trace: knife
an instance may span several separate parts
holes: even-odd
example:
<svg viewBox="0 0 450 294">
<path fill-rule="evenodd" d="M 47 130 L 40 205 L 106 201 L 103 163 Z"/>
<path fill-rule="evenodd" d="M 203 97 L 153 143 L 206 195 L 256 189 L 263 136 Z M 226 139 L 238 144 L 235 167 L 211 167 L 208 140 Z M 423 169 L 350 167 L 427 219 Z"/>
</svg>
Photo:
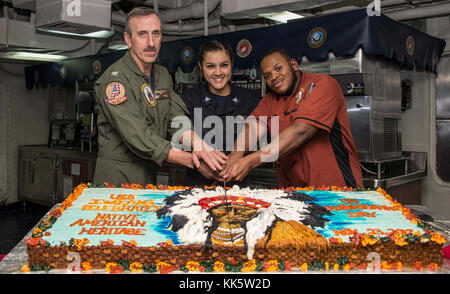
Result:
<svg viewBox="0 0 450 294">
<path fill-rule="evenodd" d="M 234 242 L 232 234 L 231 222 L 230 211 L 229 203 L 227 199 L 226 190 L 227 190 L 226 181 L 224 181 L 223 184 L 224 190 L 225 204 L 228 217 L 229 225 L 231 243 L 233 244 Z"/>
</svg>

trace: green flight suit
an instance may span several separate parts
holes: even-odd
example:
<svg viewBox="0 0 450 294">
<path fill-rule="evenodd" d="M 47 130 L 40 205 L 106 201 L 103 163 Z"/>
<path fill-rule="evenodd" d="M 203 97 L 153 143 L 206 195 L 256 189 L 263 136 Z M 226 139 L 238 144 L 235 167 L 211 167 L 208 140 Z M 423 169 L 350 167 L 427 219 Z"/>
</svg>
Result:
<svg viewBox="0 0 450 294">
<path fill-rule="evenodd" d="M 182 116 L 187 114 L 186 106 L 179 96 L 174 92 L 171 78 L 166 68 L 156 64 L 152 65 L 152 79 L 141 72 L 131 55 L 129 50 L 122 58 L 108 68 L 97 81 L 95 87 L 96 100 L 99 109 L 97 122 L 98 130 L 98 156 L 93 180 L 95 184 L 101 184 L 105 182 L 117 185 L 121 183 L 139 183 L 143 185 L 156 183 L 156 174 L 166 159 L 171 148 L 171 137 L 178 130 L 170 127 L 172 119 L 176 116 Z M 150 86 L 154 84 L 153 95 L 145 95 L 144 86 Z M 113 97 L 122 97 L 123 102 L 112 104 Z"/>
</svg>

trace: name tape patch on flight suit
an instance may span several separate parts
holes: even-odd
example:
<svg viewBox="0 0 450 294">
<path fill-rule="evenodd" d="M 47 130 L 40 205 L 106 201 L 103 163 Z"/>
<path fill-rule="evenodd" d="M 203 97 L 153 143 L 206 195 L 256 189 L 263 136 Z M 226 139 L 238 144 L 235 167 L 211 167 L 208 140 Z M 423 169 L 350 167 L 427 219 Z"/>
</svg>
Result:
<svg viewBox="0 0 450 294">
<path fill-rule="evenodd" d="M 126 101 L 127 99 L 125 96 L 125 87 L 119 82 L 112 82 L 107 85 L 105 92 L 106 96 L 105 102 L 109 104 L 116 105 L 120 104 Z"/>
<path fill-rule="evenodd" d="M 169 99 L 170 98 L 170 94 L 168 90 L 169 89 L 158 89 L 160 90 L 155 90 L 155 96 L 157 100 Z"/>
</svg>

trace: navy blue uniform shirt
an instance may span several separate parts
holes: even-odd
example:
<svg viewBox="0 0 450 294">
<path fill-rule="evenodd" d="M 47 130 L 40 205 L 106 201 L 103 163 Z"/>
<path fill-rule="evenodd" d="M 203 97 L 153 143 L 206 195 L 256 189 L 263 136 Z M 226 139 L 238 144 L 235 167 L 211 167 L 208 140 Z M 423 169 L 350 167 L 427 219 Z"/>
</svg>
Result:
<svg viewBox="0 0 450 294">
<path fill-rule="evenodd" d="M 229 96 L 219 96 L 214 94 L 210 91 L 207 82 L 200 85 L 186 90 L 180 95 L 187 107 L 192 126 L 195 132 L 207 142 L 210 141 L 216 149 L 227 154 L 231 153 L 238 134 L 238 126 L 235 122 L 233 125 L 234 131 L 229 129 L 230 121 L 227 129 L 227 117 L 234 118 L 237 116 L 241 116 L 245 119 L 255 108 L 261 99 L 256 91 L 230 84 L 231 90 Z M 185 184 L 190 186 L 199 185 L 210 185 L 213 181 L 205 178 L 196 170 L 188 170 Z M 216 116 L 222 121 L 223 133 L 219 134 L 220 129 L 214 123 L 209 127 L 206 125 L 216 119 L 208 119 L 209 116 Z M 201 108 L 201 119 L 198 117 L 194 117 L 194 113 L 199 113 Z M 220 136 L 222 140 L 222 144 L 220 144 Z M 227 132 L 229 138 L 227 141 Z M 230 135 L 233 131 L 233 136 Z"/>
</svg>

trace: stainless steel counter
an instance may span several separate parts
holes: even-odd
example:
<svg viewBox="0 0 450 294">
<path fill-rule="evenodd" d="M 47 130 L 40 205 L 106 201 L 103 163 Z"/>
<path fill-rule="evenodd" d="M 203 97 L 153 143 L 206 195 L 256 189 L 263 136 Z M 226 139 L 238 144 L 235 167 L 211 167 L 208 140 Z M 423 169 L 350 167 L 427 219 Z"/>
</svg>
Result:
<svg viewBox="0 0 450 294">
<path fill-rule="evenodd" d="M 83 159 L 96 159 L 98 153 L 94 152 L 82 151 L 78 150 L 59 148 L 49 148 L 45 145 L 21 145 L 17 147 L 19 151 L 25 151 L 37 153 L 42 154 L 40 155 L 45 155 L 49 153 L 54 154 L 65 157 L 71 157 Z"/>
<path fill-rule="evenodd" d="M 386 189 L 420 180 L 427 176 L 426 161 L 427 163 L 427 154 L 424 152 L 413 152 L 403 151 L 401 157 L 397 158 L 381 160 L 361 162 L 361 165 L 366 175 L 363 180 L 365 188 L 376 188 L 380 187 Z M 377 169 L 371 170 L 367 168 L 366 164 L 370 164 Z"/>
</svg>

